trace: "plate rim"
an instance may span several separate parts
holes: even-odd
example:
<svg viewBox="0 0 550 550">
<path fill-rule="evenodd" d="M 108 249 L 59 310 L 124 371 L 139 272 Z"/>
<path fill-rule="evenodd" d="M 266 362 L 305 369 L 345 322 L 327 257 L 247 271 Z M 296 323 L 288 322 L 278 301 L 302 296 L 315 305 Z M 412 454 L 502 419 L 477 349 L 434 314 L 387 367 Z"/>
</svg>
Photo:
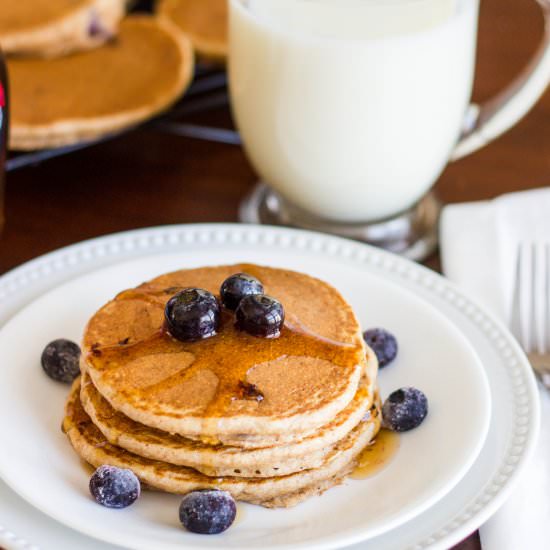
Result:
<svg viewBox="0 0 550 550">
<path fill-rule="evenodd" d="M 504 325 L 447 279 L 423 266 L 382 250 L 358 242 L 314 232 L 278 227 L 235 224 L 179 224 L 119 232 L 73 244 L 35 258 L 0 276 L 0 305 L 23 294 L 28 297 L 24 300 L 25 306 L 35 298 L 29 290 L 48 279 L 46 287 L 35 294 L 39 295 L 79 276 L 124 261 L 165 252 L 176 252 L 178 245 L 238 243 L 253 245 L 261 244 L 325 254 L 379 271 L 390 272 L 399 279 L 420 287 L 442 299 L 468 317 L 491 341 L 498 342 L 500 352 L 506 351 L 513 356 L 508 363 L 503 359 L 509 377 L 514 379 L 515 396 L 525 396 L 519 401 L 523 412 L 517 415 L 510 439 L 515 438 L 518 426 L 528 428 L 528 437 L 523 437 L 523 443 L 508 449 L 500 461 L 509 465 L 509 471 L 500 474 L 498 483 L 492 478 L 459 517 L 425 539 L 416 543 L 414 548 L 419 550 L 456 542 L 475 529 L 496 511 L 513 488 L 524 465 L 532 455 L 538 436 L 540 417 L 537 386 L 525 356 Z M 10 312 L 0 316 L 0 327 L 14 315 Z M 0 541 L 3 533 L 10 533 L 9 540 L 14 543 L 13 533 L 0 525 Z M 25 539 L 16 535 L 20 543 L 31 545 Z M 514 408 L 520 407 L 514 398 Z"/>
</svg>

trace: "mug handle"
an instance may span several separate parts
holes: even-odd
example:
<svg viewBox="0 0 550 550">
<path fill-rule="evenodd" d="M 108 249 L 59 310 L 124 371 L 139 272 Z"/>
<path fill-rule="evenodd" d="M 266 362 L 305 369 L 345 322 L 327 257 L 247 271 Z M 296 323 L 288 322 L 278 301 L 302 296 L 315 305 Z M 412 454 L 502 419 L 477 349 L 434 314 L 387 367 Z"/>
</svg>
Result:
<svg viewBox="0 0 550 550">
<path fill-rule="evenodd" d="M 451 160 L 457 160 L 476 151 L 491 142 L 516 124 L 535 105 L 546 89 L 550 81 L 550 2 L 546 0 L 537 0 L 542 9 L 544 17 L 544 37 L 542 42 L 531 61 L 515 80 L 499 93 L 482 105 L 471 104 L 466 114 L 462 135 L 451 156 Z"/>
</svg>

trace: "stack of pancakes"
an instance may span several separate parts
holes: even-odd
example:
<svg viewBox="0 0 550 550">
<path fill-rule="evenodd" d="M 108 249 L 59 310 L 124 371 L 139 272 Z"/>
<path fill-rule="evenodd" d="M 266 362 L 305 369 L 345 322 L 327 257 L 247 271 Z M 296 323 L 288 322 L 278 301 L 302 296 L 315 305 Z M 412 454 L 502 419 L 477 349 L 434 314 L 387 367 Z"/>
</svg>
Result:
<svg viewBox="0 0 550 550">
<path fill-rule="evenodd" d="M 165 275 L 120 294 L 91 317 L 84 334 L 80 379 L 75 382 L 67 403 L 64 429 L 77 453 L 92 466 L 107 464 L 132 469 L 145 485 L 174 493 L 186 493 L 194 489 L 213 488 L 228 490 L 237 499 L 270 507 L 291 506 L 340 482 L 354 467 L 358 454 L 373 440 L 379 429 L 379 404 L 376 389 L 377 361 L 372 351 L 365 346 L 358 322 L 350 306 L 334 288 L 319 280 L 297 272 L 249 265 L 238 265 L 184 270 Z M 218 335 L 192 344 L 175 340 L 165 329 L 163 311 L 168 299 L 184 287 L 199 287 L 218 295 L 221 282 L 237 272 L 247 272 L 262 281 L 266 293 L 282 302 L 287 317 L 280 338 L 264 340 L 235 329 L 232 312 L 224 311 Z"/>
</svg>

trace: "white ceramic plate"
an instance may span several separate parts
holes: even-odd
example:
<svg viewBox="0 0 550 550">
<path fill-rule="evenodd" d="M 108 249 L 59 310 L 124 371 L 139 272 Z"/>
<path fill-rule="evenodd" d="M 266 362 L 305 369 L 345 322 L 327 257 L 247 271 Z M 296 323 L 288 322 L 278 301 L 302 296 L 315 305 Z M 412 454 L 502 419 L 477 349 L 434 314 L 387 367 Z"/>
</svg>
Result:
<svg viewBox="0 0 550 550">
<path fill-rule="evenodd" d="M 421 548 L 452 544 L 478 526 L 501 502 L 532 449 L 538 423 L 535 385 L 524 357 L 507 332 L 440 277 L 406 261 L 356 243 L 315 234 L 281 229 L 213 225 L 161 228 L 111 236 L 65 249 L 21 267 L 0 279 L 0 298 L 6 314 L 55 283 L 130 256 L 145 256 L 138 261 L 78 278 L 41 297 L 5 326 L 0 337 L 0 361 L 3 366 L 0 389 L 0 430 L 10 443 L 10 452 L 0 454 L 0 470 L 5 480 L 41 510 L 95 537 L 138 548 L 213 547 L 335 547 L 366 539 L 408 520 L 441 498 L 464 475 L 484 440 L 489 413 L 487 383 L 471 345 L 481 357 L 495 398 L 491 433 L 475 465 L 449 495 L 419 518 L 363 544 L 361 548 Z M 270 511 L 244 504 L 242 520 L 221 537 L 198 537 L 187 533 L 176 525 L 177 496 L 147 495 L 137 505 L 122 512 L 109 511 L 92 503 L 86 493 L 87 476 L 58 430 L 60 412 L 66 390 L 41 376 L 38 358 L 45 341 L 61 336 L 77 338 L 88 315 L 116 291 L 171 268 L 245 260 L 289 267 L 319 275 L 339 287 L 355 306 L 365 325 L 383 325 L 395 331 L 402 345 L 399 361 L 381 373 L 383 393 L 405 384 L 420 386 L 430 397 L 431 413 L 423 426 L 405 437 L 396 459 L 382 472 L 370 480 L 350 482 L 290 511 Z M 467 333 L 471 346 L 452 323 Z"/>
</svg>

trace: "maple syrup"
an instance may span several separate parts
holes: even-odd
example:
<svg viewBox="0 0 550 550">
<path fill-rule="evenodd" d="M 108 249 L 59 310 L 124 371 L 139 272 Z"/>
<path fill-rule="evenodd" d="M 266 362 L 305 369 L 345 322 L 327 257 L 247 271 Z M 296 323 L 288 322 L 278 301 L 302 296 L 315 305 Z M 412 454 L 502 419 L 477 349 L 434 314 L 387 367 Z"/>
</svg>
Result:
<svg viewBox="0 0 550 550">
<path fill-rule="evenodd" d="M 400 441 L 398 434 L 389 430 L 381 429 L 374 441 L 367 446 L 361 453 L 358 458 L 356 467 L 350 477 L 353 479 L 365 479 L 375 474 L 385 467 L 390 462 L 397 452 L 399 447 Z"/>
<path fill-rule="evenodd" d="M 234 522 L 231 524 L 234 526 L 243 523 L 246 518 L 246 513 L 244 507 L 241 505 L 237 504 L 236 515 Z"/>
<path fill-rule="evenodd" d="M 177 395 L 189 379 L 201 372 L 210 372 L 217 381 L 217 387 L 206 407 L 200 414 L 207 417 L 219 417 L 229 413 L 236 401 L 243 400 L 243 386 L 252 392 L 245 400 L 262 404 L 263 397 L 254 384 L 247 381 L 252 371 L 263 364 L 285 358 L 290 355 L 307 357 L 326 361 L 337 368 L 353 368 L 360 362 L 359 355 L 363 352 L 360 346 L 332 341 L 304 331 L 300 328 L 285 324 L 278 339 L 257 338 L 235 328 L 232 313 L 223 310 L 220 331 L 216 336 L 196 342 L 186 343 L 174 339 L 163 325 L 147 338 L 135 342 L 125 339 L 123 345 L 108 346 L 92 345 L 87 360 L 96 369 L 103 372 L 110 371 L 116 376 L 116 371 L 122 372 L 125 366 L 140 358 L 168 354 L 189 355 L 192 359 L 188 368 L 180 369 L 157 382 L 151 381 L 141 389 L 124 389 L 127 396 L 131 393 L 158 397 L 162 403 Z M 123 292 L 116 300 L 140 300 L 148 308 L 163 307 L 169 296 L 162 291 L 141 289 Z M 209 435 L 209 431 L 205 425 L 203 435 Z"/>
<path fill-rule="evenodd" d="M 8 92 L 6 68 L 2 53 L 0 50 L 0 233 L 4 224 L 4 210 L 5 166 L 7 151 L 8 129 Z"/>
</svg>

